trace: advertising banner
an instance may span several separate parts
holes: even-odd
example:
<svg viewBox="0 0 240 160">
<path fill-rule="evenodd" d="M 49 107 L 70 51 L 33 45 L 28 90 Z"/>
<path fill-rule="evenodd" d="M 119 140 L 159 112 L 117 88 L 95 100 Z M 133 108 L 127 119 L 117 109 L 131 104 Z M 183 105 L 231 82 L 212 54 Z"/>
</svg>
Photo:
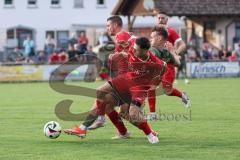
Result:
<svg viewBox="0 0 240 160">
<path fill-rule="evenodd" d="M 240 71 L 238 62 L 205 62 L 201 63 L 199 62 L 195 62 L 193 63 L 187 63 L 187 73 L 188 77 L 196 78 L 209 77 L 235 77 L 239 76 Z"/>
<path fill-rule="evenodd" d="M 60 65 L 22 65 L 8 66 L 0 65 L 0 81 L 4 82 L 11 81 L 48 81 L 51 75 Z M 59 70 L 58 75 L 54 75 L 61 78 L 67 75 L 66 80 L 85 80 L 85 78 L 90 76 L 90 78 L 95 80 L 97 75 L 96 66 L 92 64 L 88 64 L 86 65 L 78 66 L 70 65 L 66 65 Z"/>
<path fill-rule="evenodd" d="M 0 66 L 0 81 L 33 81 L 42 80 L 43 71 L 43 67 L 38 65 L 22 65 L 18 66 Z"/>
</svg>

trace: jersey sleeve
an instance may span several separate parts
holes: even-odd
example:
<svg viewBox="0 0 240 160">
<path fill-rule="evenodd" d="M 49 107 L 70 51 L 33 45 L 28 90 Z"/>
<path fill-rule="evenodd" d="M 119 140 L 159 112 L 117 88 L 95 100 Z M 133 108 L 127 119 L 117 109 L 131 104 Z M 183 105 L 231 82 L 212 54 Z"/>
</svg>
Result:
<svg viewBox="0 0 240 160">
<path fill-rule="evenodd" d="M 168 64 L 175 64 L 175 59 L 174 57 L 168 50 L 164 49 L 159 49 L 152 47 L 151 50 L 152 53 L 158 58 L 164 61 Z"/>
<path fill-rule="evenodd" d="M 169 26 L 168 31 L 169 34 L 168 41 L 171 42 L 174 46 L 177 41 L 181 40 L 181 38 L 179 34 L 178 34 L 176 30 L 170 27 Z"/>
<path fill-rule="evenodd" d="M 168 50 L 164 49 L 161 51 L 165 53 L 163 53 L 165 59 L 167 59 L 167 63 L 169 64 L 173 64 L 173 66 L 176 62 L 174 56 L 173 57 L 172 52 L 171 54 Z"/>
<path fill-rule="evenodd" d="M 161 55 L 158 49 L 157 49 L 153 47 L 151 47 L 150 50 L 152 53 L 154 55 L 159 58 L 161 57 Z"/>
</svg>

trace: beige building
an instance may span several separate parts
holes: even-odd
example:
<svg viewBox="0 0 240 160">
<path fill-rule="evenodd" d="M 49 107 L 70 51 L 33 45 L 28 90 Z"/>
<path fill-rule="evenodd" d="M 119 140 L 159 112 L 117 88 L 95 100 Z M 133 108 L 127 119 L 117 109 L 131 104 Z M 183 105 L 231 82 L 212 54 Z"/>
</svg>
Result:
<svg viewBox="0 0 240 160">
<path fill-rule="evenodd" d="M 114 9 L 112 13 L 118 15 L 122 15 L 127 16 L 128 19 L 129 29 L 132 29 L 135 20 L 137 16 L 154 16 L 156 12 L 154 11 L 162 11 L 166 13 L 170 16 L 177 16 L 181 17 L 185 19 L 186 29 L 186 40 L 188 44 L 193 44 L 200 48 L 203 42 L 207 42 L 219 49 L 223 46 L 226 48 L 230 46 L 231 47 L 240 42 L 240 0 L 175 0 L 140 0 L 136 1 L 126 0 L 119 0 L 118 4 Z"/>
</svg>

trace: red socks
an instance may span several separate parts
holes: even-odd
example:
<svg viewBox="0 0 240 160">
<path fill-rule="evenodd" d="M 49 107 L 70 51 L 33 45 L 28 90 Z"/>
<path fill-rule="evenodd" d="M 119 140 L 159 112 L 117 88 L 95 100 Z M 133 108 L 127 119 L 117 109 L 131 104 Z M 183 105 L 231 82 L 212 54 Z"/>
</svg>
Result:
<svg viewBox="0 0 240 160">
<path fill-rule="evenodd" d="M 114 109 L 114 111 L 110 112 L 108 115 L 109 118 L 114 125 L 117 129 L 118 131 L 121 135 L 125 135 L 127 132 L 127 130 L 118 113 L 118 111 L 117 113 Z"/>
<path fill-rule="evenodd" d="M 151 113 L 156 112 L 156 99 L 155 90 L 150 90 L 148 93 L 148 98 L 149 110 Z"/>
<path fill-rule="evenodd" d="M 106 104 L 101 100 L 96 100 L 96 104 L 97 112 L 99 116 L 104 116 L 105 114 L 105 108 Z"/>
<path fill-rule="evenodd" d="M 178 90 L 174 88 L 173 89 L 172 93 L 167 96 L 176 96 L 180 98 L 182 98 L 182 92 L 181 92 Z"/>
<path fill-rule="evenodd" d="M 147 121 L 143 122 L 142 123 L 138 125 L 138 128 L 142 130 L 145 134 L 146 135 L 150 135 L 148 134 L 152 133 L 152 130 L 147 122 Z"/>
</svg>

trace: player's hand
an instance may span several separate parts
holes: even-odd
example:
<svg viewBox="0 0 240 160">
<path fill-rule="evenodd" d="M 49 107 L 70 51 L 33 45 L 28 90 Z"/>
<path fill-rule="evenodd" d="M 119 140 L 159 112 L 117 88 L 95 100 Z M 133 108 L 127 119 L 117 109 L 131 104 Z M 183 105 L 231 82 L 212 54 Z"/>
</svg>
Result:
<svg viewBox="0 0 240 160">
<path fill-rule="evenodd" d="M 168 40 L 165 44 L 165 48 L 174 56 L 178 55 L 176 52 L 176 51 L 173 45 L 172 46 L 172 42 L 171 44 Z M 175 58 L 176 58 L 176 57 L 175 56 Z"/>
<path fill-rule="evenodd" d="M 172 44 L 172 42 L 171 44 L 168 40 L 165 44 L 165 47 L 168 51 L 173 53 L 174 51 L 174 46 Z"/>
</svg>

